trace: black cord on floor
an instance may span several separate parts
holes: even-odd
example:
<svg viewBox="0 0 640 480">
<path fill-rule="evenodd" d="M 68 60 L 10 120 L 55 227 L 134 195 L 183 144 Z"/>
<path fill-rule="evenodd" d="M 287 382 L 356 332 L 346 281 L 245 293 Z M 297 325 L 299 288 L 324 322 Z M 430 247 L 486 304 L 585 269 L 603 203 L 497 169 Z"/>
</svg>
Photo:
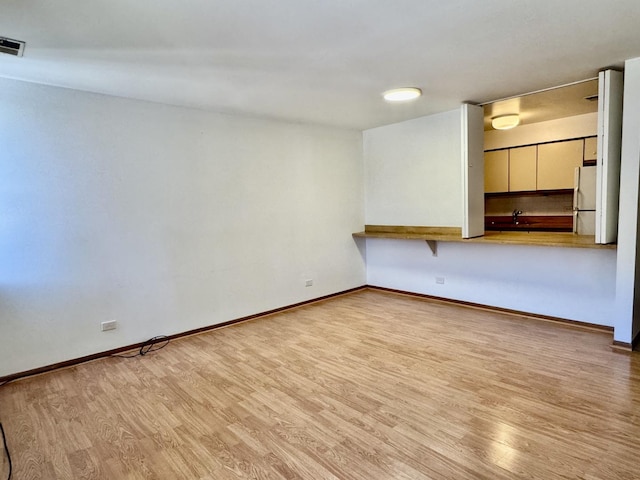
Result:
<svg viewBox="0 0 640 480">
<path fill-rule="evenodd" d="M 120 355 L 116 354 L 110 356 L 124 358 L 132 358 L 140 356 L 144 356 L 150 353 L 164 348 L 171 340 L 166 336 L 156 336 L 143 343 L 138 352 L 132 355 Z M 4 446 L 4 451 L 5 451 L 9 466 L 9 472 L 7 480 L 10 480 L 12 476 L 12 461 L 6 439 L 4 428 L 0 422 L 0 429 Z M 6 384 L 13 380 L 8 380 L 0 384 L 0 387 Z"/>
<path fill-rule="evenodd" d="M 123 355 L 117 354 L 111 355 L 112 357 L 127 358 L 132 358 L 145 355 L 151 352 L 159 350 L 165 347 L 171 340 L 166 336 L 162 335 L 160 336 L 156 336 L 144 342 L 137 353 L 129 355 Z"/>
<path fill-rule="evenodd" d="M 9 471 L 8 475 L 7 480 L 10 480 L 12 476 L 12 462 L 7 443 L 4 429 L 1 422 L 0 423 L 0 429 L 2 436 L 3 443 L 5 452 L 6 452 L 6 456 L 8 460 L 9 467 Z"/>
</svg>

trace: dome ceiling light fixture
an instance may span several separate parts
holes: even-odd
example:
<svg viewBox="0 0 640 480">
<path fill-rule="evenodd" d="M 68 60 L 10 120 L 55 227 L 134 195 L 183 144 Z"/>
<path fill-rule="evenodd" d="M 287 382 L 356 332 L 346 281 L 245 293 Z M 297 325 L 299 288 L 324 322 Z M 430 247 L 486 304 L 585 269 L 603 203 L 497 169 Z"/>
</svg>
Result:
<svg viewBox="0 0 640 480">
<path fill-rule="evenodd" d="M 384 100 L 391 102 L 399 102 L 412 100 L 416 99 L 422 95 L 421 89 L 414 87 L 404 87 L 400 88 L 397 88 L 385 91 L 383 94 Z"/>
<path fill-rule="evenodd" d="M 506 130 L 514 128 L 519 125 L 520 119 L 518 114 L 508 114 L 504 115 L 500 115 L 495 117 L 492 117 L 491 122 L 493 128 L 499 130 Z"/>
</svg>

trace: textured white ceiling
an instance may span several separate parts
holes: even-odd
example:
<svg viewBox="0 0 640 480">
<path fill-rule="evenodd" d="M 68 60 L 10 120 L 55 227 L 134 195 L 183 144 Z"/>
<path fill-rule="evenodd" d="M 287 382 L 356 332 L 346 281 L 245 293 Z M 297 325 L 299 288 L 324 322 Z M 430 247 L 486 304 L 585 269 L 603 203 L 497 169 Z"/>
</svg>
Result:
<svg viewBox="0 0 640 480">
<path fill-rule="evenodd" d="M 593 77 L 604 67 L 623 64 L 623 60 L 640 56 L 639 0 L 461 0 L 280 0 L 269 2 L 261 0 L 0 0 L 0 35 L 28 42 L 22 59 L 0 54 L 0 76 L 114 95 L 225 112 L 364 129 L 457 108 L 462 101 L 482 102 Z M 415 103 L 390 105 L 381 99 L 382 91 L 399 86 L 419 86 L 425 95 Z"/>
</svg>

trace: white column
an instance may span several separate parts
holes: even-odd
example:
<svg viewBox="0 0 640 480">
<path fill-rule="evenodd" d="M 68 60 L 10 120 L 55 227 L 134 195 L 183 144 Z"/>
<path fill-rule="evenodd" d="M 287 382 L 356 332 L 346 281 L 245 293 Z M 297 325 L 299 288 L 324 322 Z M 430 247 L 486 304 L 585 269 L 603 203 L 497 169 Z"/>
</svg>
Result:
<svg viewBox="0 0 640 480">
<path fill-rule="evenodd" d="M 640 172 L 640 57 L 625 62 L 625 75 L 622 146 L 618 237 L 616 281 L 616 306 L 614 314 L 614 341 L 630 343 L 640 330 L 640 301 L 636 301 L 637 280 L 640 276 L 640 270 L 638 266 L 638 227 Z"/>
</svg>

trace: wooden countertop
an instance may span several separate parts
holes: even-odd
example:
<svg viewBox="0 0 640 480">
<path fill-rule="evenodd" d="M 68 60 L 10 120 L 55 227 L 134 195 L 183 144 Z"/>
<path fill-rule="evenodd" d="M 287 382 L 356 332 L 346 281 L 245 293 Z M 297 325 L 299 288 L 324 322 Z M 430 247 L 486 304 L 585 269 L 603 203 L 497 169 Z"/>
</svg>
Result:
<svg viewBox="0 0 640 480">
<path fill-rule="evenodd" d="M 454 242 L 544 246 L 578 248 L 617 249 L 617 244 L 596 244 L 594 236 L 577 235 L 572 233 L 556 232 L 487 231 L 484 236 L 467 239 L 463 239 L 461 235 L 461 229 L 456 227 L 428 227 L 406 226 L 372 225 L 365 225 L 365 231 L 353 233 L 354 238 L 380 238 L 401 239 Z"/>
</svg>

